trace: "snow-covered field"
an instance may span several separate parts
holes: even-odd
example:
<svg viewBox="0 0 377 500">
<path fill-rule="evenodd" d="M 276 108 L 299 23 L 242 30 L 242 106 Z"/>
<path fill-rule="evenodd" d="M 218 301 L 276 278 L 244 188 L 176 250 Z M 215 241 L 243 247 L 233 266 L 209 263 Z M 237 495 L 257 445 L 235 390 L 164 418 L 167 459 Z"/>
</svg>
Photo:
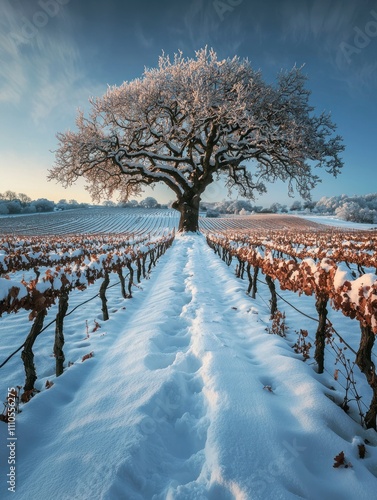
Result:
<svg viewBox="0 0 377 500">
<path fill-rule="evenodd" d="M 349 228 L 361 230 L 377 229 L 377 224 L 359 223 L 347 221 L 340 219 L 335 216 L 328 216 L 312 215 L 300 214 L 300 218 L 301 217 L 309 221 L 316 222 L 322 224 L 344 228 Z"/>
<path fill-rule="evenodd" d="M 25 234 L 44 235 L 62 235 L 70 233 L 119 233 L 130 232 L 139 233 L 155 231 L 162 227 L 171 229 L 178 226 L 179 215 L 177 211 L 166 209 L 149 209 L 135 208 L 131 209 L 119 208 L 101 208 L 77 209 L 57 212 L 23 215 L 4 216 L 0 217 L 0 234 L 10 234 L 21 235 Z"/>
<path fill-rule="evenodd" d="M 117 233 L 130 232 L 141 233 L 159 231 L 160 228 L 178 228 L 179 213 L 174 209 L 114 208 L 102 208 L 79 209 L 56 212 L 22 215 L 0 216 L 0 234 L 7 234 L 22 235 L 26 234 L 45 235 L 62 235 L 70 233 Z M 201 217 L 200 222 L 202 228 L 207 229 L 225 226 L 228 227 L 231 221 L 237 227 L 243 226 L 252 227 L 254 221 L 266 220 L 273 221 L 287 215 L 269 214 L 256 214 L 252 216 L 233 216 L 224 214 L 218 218 L 211 218 Z M 333 216 L 328 216 L 301 214 L 297 218 L 307 220 L 309 224 L 314 223 L 362 230 L 367 229 L 377 228 L 377 224 L 361 224 L 344 221 Z M 272 222 L 272 227 L 276 223 Z"/>
<path fill-rule="evenodd" d="M 202 235 L 179 236 L 129 301 L 121 297 L 116 275 L 112 276 L 114 287 L 108 290 L 109 321 L 103 321 L 98 297 L 83 305 L 66 318 L 65 327 L 67 368 L 62 376 L 55 378 L 52 352 L 54 329 L 53 325 L 37 339 L 35 347 L 39 394 L 23 407 L 16 421 L 16 435 L 10 440 L 7 425 L 0 422 L 0 498 L 56 500 L 81 499 L 132 500 L 150 499 L 213 500 L 305 499 L 346 500 L 375 498 L 377 489 L 377 434 L 372 430 L 360 427 L 356 403 L 351 401 L 349 415 L 338 406 L 344 399 L 344 379 L 334 380 L 334 352 L 326 348 L 326 372 L 318 376 L 311 356 L 306 362 L 292 348 L 300 329 L 308 329 L 312 343 L 317 324 L 298 311 L 314 316 L 314 299 L 281 291 L 282 297 L 297 309 L 280 300 L 278 308 L 286 313 L 288 329 L 286 338 L 267 333 L 270 326 L 268 288 L 260 283 L 255 301 L 245 294 L 247 283 L 235 277 L 233 268 L 225 265 L 207 245 Z M 0 318 L 0 363 L 23 342 L 30 325 L 25 312 Z M 8 387 L 22 385 L 25 379 L 18 353 L 1 370 L 0 397 L 5 400 Z M 329 316 L 334 326 L 355 350 L 359 340 L 358 323 L 332 311 Z M 16 494 L 7 490 L 10 446 L 16 436 Z M 363 375 L 354 368 L 363 410 L 369 405 L 371 394 Z M 70 310 L 97 294 L 97 283 L 85 291 L 71 293 Z M 347 467 L 333 468 L 334 457 L 343 451 Z M 360 458 L 358 445 L 364 443 L 366 448 L 365 458 Z M 82 363 L 82 357 L 91 352 L 95 355 Z M 45 323 L 57 313 L 51 308 Z M 55 382 L 51 388 L 45 389 L 46 380 Z"/>
</svg>

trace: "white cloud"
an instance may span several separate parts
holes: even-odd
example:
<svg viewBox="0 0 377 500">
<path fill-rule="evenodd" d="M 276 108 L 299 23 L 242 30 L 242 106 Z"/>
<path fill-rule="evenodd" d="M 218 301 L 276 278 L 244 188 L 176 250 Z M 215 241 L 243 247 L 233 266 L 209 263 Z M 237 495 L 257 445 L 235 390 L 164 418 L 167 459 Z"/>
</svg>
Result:
<svg viewBox="0 0 377 500">
<path fill-rule="evenodd" d="M 9 1 L 5 0 L 3 7 L 1 22 L 2 33 L 0 37 L 0 47 L 2 55 L 2 60 L 0 66 L 0 102 L 21 106 L 26 116 L 30 117 L 33 122 L 38 124 L 49 116 L 52 112 L 60 116 L 77 108 L 81 102 L 86 103 L 90 95 L 95 94 L 98 90 L 105 91 L 92 84 L 82 68 L 79 49 L 70 33 L 69 10 L 63 6 L 59 6 L 60 23 L 57 15 L 53 18 L 45 14 L 46 25 L 37 29 L 33 36 L 25 37 L 26 31 L 21 28 L 26 24 L 26 20 L 33 21 L 36 12 L 42 11 L 37 9 L 38 4 L 29 7 L 33 7 L 34 11 L 26 12 L 16 8 L 17 4 L 11 5 Z"/>
<path fill-rule="evenodd" d="M 25 74 L 25 70 L 18 57 L 17 50 L 12 41 L 10 41 L 8 37 L 2 33 L 0 36 L 1 59 L 0 66 L 0 102 L 18 103 L 27 86 L 27 78 Z"/>
<path fill-rule="evenodd" d="M 0 52 L 1 56 L 0 67 L 0 102 L 18 103 L 27 85 L 27 79 L 25 74 L 25 70 L 19 57 L 20 51 L 20 47 L 15 38 L 12 34 L 17 33 L 19 29 L 18 21 L 19 17 L 15 9 L 10 4 L 8 0 L 5 0 L 2 5 L 2 15 L 0 21 Z"/>
</svg>

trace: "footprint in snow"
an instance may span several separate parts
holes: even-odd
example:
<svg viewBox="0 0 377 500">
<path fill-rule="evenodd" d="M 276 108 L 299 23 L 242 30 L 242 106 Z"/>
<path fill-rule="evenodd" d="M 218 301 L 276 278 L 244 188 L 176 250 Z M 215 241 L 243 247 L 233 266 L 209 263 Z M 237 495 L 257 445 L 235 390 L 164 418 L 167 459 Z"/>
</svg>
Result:
<svg viewBox="0 0 377 500">
<path fill-rule="evenodd" d="M 176 353 L 151 353 L 146 356 L 144 362 L 145 365 L 148 369 L 153 370 L 163 369 L 168 367 L 173 364 L 176 357 Z"/>
</svg>

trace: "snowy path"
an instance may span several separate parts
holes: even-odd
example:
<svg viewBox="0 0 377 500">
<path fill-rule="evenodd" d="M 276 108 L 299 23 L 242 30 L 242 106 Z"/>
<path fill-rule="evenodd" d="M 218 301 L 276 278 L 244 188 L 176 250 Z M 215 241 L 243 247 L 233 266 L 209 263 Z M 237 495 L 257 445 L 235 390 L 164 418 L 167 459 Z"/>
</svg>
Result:
<svg viewBox="0 0 377 500">
<path fill-rule="evenodd" d="M 354 438 L 367 435 L 324 394 L 330 391 L 308 365 L 297 359 L 285 340 L 266 333 L 267 311 L 245 296 L 244 288 L 231 271 L 208 247 L 203 236 L 177 237 L 172 248 L 161 259 L 143 290 L 127 303 L 127 310 L 118 313 L 106 323 L 107 333 L 96 348 L 95 357 L 71 367 L 56 382 L 54 387 L 33 399 L 18 420 L 17 499 L 104 499 L 108 500 L 175 499 L 245 500 L 250 499 L 372 499 L 377 487 L 375 456 L 360 462 L 357 458 Z M 332 469 L 333 457 L 343 449 L 351 455 L 353 469 Z"/>
</svg>

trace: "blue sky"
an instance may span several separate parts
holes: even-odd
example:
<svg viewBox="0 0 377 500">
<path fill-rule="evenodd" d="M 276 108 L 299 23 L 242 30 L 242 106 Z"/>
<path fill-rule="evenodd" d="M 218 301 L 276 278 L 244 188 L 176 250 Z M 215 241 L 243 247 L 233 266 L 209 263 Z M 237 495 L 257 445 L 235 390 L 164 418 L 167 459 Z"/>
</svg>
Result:
<svg viewBox="0 0 377 500">
<path fill-rule="evenodd" d="M 62 198 L 91 201 L 82 182 L 67 190 L 46 180 L 47 170 L 53 164 L 56 145 L 56 133 L 74 127 L 77 108 L 87 109 L 89 96 L 103 95 L 108 85 L 117 85 L 141 76 L 145 67 L 155 67 L 162 51 L 172 55 L 180 49 L 188 56 L 206 45 L 215 48 L 219 57 L 246 56 L 255 68 L 260 68 L 267 82 L 273 81 L 280 69 L 305 64 L 304 71 L 309 76 L 308 87 L 312 92 L 311 101 L 317 112 L 330 111 L 345 145 L 343 173 L 336 179 L 321 171 L 317 172 L 324 181 L 313 191 L 313 199 L 340 194 L 365 194 L 377 191 L 375 145 L 377 137 L 377 1 L 357 0 L 203 0 L 183 1 L 171 0 L 139 1 L 117 0 L 1 0 L 0 35 L 0 193 L 9 190 L 25 193 L 34 199 L 44 197 L 57 201 Z M 292 204 L 284 184 L 269 185 L 269 193 L 257 199 L 257 204 L 267 206 L 273 202 Z M 208 201 L 222 200 L 227 194 L 219 184 L 209 187 L 203 198 Z M 173 198 L 167 190 L 157 187 L 151 194 L 164 203 Z"/>
</svg>

